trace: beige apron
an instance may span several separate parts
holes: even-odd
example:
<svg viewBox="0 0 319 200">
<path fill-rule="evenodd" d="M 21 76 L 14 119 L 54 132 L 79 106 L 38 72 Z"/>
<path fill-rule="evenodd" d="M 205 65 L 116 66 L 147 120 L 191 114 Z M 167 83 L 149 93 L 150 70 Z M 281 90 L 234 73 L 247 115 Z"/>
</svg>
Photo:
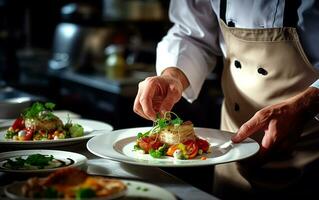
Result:
<svg viewBox="0 0 319 200">
<path fill-rule="evenodd" d="M 236 132 L 240 126 L 252 117 L 257 111 L 266 106 L 278 103 L 301 92 L 311 85 L 318 77 L 318 73 L 308 60 L 302 48 L 295 28 L 246 29 L 229 27 L 220 19 L 220 25 L 225 42 L 226 48 L 226 54 L 222 78 L 222 87 L 225 97 L 222 108 L 221 129 L 229 131 Z M 297 171 L 283 170 L 291 174 L 285 176 L 286 180 L 279 176 L 277 181 L 272 178 L 268 184 L 268 177 L 275 175 L 268 174 L 264 177 L 252 177 L 238 172 L 239 163 L 233 163 L 218 165 L 215 168 L 215 175 L 214 190 L 218 192 L 228 189 L 225 184 L 243 191 L 251 190 L 252 187 L 269 188 L 278 188 L 286 186 L 295 181 L 300 175 L 299 170 L 309 163 L 319 158 L 319 151 L 312 151 L 307 149 L 307 145 L 301 145 L 299 149 L 294 152 L 293 157 L 288 160 L 273 162 L 264 166 L 263 170 L 276 168 L 279 169 L 296 169 Z M 263 135 L 261 132 L 251 137 L 260 142 Z"/>
</svg>

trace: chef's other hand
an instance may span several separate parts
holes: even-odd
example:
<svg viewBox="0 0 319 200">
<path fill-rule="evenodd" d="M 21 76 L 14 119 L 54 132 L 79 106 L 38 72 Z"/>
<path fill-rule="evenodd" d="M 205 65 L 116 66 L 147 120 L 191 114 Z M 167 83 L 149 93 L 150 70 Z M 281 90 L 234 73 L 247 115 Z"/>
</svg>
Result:
<svg viewBox="0 0 319 200">
<path fill-rule="evenodd" d="M 138 92 L 134 102 L 134 112 L 143 117 L 154 121 L 158 112 L 170 111 L 173 107 L 181 98 L 183 90 L 188 87 L 189 83 L 186 77 L 183 72 L 178 69 L 174 67 L 170 67 L 163 71 L 162 75 L 158 76 L 148 77 L 143 81 L 139 83 L 138 88 Z"/>
<path fill-rule="evenodd" d="M 260 153 L 264 154 L 275 148 L 284 152 L 291 150 L 296 143 L 301 133 L 303 127 L 307 119 L 315 116 L 319 109 L 318 101 L 319 93 L 319 89 L 312 87 L 310 87 L 303 92 L 281 103 L 266 107 L 260 110 L 249 120 L 240 127 L 236 135 L 232 136 L 232 141 L 235 143 L 241 142 L 248 137 L 259 131 L 264 131 L 264 135 L 261 144 L 261 149 Z"/>
</svg>

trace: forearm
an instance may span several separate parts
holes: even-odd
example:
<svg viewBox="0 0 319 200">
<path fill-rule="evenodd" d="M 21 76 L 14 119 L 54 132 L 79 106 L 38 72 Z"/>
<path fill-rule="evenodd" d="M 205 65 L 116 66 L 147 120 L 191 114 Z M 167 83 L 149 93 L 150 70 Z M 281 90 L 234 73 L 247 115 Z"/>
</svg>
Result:
<svg viewBox="0 0 319 200">
<path fill-rule="evenodd" d="M 309 87 L 303 92 L 296 96 L 292 99 L 298 106 L 301 110 L 304 115 L 308 118 L 308 117 L 312 118 L 313 117 L 319 113 L 319 89 L 315 87 Z"/>
</svg>

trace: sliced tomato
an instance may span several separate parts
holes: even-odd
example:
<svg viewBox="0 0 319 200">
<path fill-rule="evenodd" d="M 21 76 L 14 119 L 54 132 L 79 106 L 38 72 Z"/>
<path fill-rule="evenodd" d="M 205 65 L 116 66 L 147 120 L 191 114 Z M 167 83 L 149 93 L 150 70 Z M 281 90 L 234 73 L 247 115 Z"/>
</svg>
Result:
<svg viewBox="0 0 319 200">
<path fill-rule="evenodd" d="M 208 141 L 207 141 L 203 139 L 198 138 L 197 137 L 196 142 L 198 146 L 198 148 L 203 150 L 203 152 L 207 153 L 208 150 L 210 145 L 209 145 Z"/>
<path fill-rule="evenodd" d="M 156 150 L 164 144 L 162 143 L 158 140 L 155 139 L 157 138 L 149 137 L 144 137 L 142 138 L 137 141 L 140 148 L 142 148 L 147 154 L 151 148 L 152 149 Z"/>
<path fill-rule="evenodd" d="M 171 156 L 173 156 L 174 152 L 178 149 L 178 144 L 174 144 L 176 145 L 171 145 L 168 149 L 166 153 L 166 155 Z"/>
<path fill-rule="evenodd" d="M 26 136 L 25 134 L 24 140 L 32 140 L 33 138 L 34 133 L 34 129 L 30 128 L 26 128 L 25 130 L 26 132 Z"/>
<path fill-rule="evenodd" d="M 199 150 L 197 143 L 196 145 L 196 141 L 192 140 L 188 140 L 182 144 L 186 145 L 185 146 L 185 149 L 189 159 L 193 158 L 197 155 L 198 151 L 198 148 Z"/>
<path fill-rule="evenodd" d="M 24 127 L 24 119 L 21 117 L 20 117 L 16 119 L 13 124 L 12 127 L 14 131 L 18 129 L 18 130 L 22 130 Z"/>
</svg>

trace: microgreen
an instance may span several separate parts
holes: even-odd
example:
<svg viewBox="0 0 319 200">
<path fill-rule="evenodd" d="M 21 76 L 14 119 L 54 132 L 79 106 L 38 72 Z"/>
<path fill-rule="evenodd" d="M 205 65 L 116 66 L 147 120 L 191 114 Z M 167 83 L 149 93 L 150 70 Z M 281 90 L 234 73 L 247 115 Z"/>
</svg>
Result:
<svg viewBox="0 0 319 200">
<path fill-rule="evenodd" d="M 34 102 L 31 107 L 28 108 L 24 111 L 23 116 L 25 118 L 37 118 L 39 117 L 39 113 L 44 112 L 42 111 L 47 111 L 47 115 L 46 113 L 45 118 L 50 119 L 54 118 L 53 114 L 50 112 L 54 110 L 55 105 L 54 103 L 48 102 L 44 104 L 43 104 L 39 102 Z"/>
<path fill-rule="evenodd" d="M 138 133 L 137 137 L 138 139 L 149 136 L 152 134 L 154 134 L 158 133 L 164 129 L 171 125 L 176 126 L 180 126 L 183 122 L 183 120 L 177 116 L 178 115 L 173 112 L 169 111 L 163 114 L 163 116 L 162 118 L 160 113 L 157 113 L 156 115 L 156 119 L 151 130 L 145 133 Z M 171 118 L 172 114 L 175 118 L 173 119 Z"/>
</svg>

